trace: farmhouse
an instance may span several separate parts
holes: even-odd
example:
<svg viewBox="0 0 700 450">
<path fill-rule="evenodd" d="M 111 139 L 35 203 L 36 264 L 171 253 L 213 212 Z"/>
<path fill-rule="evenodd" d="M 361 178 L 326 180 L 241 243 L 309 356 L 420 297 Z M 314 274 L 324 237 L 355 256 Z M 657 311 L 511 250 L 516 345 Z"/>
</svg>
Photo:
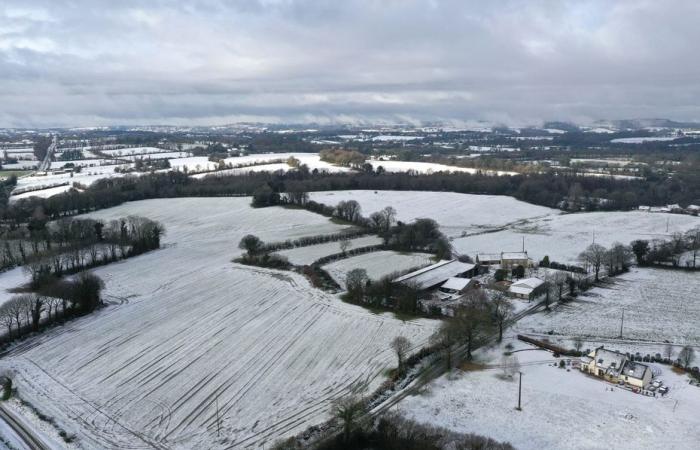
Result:
<svg viewBox="0 0 700 450">
<path fill-rule="evenodd" d="M 621 382 L 633 387 L 642 389 L 646 388 L 651 381 L 652 377 L 651 369 L 647 365 L 632 361 L 628 356 L 622 353 L 605 349 L 604 347 L 599 347 L 581 359 L 580 369 L 585 372 L 614 383 Z"/>
<path fill-rule="evenodd" d="M 400 283 L 408 285 L 412 285 L 423 291 L 439 287 L 451 278 L 459 278 L 470 277 L 475 274 L 475 264 L 465 263 L 461 262 L 456 259 L 442 261 L 424 268 L 407 274 L 393 280 L 394 283 Z"/>
<path fill-rule="evenodd" d="M 478 253 L 475 260 L 480 264 L 485 265 L 499 265 L 505 269 L 511 269 L 521 265 L 526 268 L 532 266 L 532 261 L 528 256 L 527 251 L 521 252 L 502 252 L 498 254 Z"/>
<path fill-rule="evenodd" d="M 508 291 L 511 296 L 518 298 L 527 299 L 529 300 L 537 296 L 542 290 L 544 284 L 543 280 L 536 278 L 526 278 L 510 285 Z"/>
</svg>

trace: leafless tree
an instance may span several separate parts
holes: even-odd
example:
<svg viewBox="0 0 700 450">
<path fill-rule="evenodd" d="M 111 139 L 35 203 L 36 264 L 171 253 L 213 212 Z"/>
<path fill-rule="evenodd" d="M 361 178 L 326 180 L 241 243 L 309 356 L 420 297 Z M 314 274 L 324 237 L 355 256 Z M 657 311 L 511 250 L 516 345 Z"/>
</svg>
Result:
<svg viewBox="0 0 700 450">
<path fill-rule="evenodd" d="M 592 244 L 579 255 L 579 259 L 583 262 L 588 266 L 592 268 L 595 274 L 595 282 L 599 281 L 599 275 L 601 267 L 605 259 L 606 255 L 606 248 L 598 244 Z"/>
<path fill-rule="evenodd" d="M 411 345 L 410 340 L 403 336 L 397 336 L 391 343 L 391 347 L 396 354 L 398 362 L 398 372 L 402 373 L 404 369 L 404 364 L 406 356 L 410 349 Z"/>
<path fill-rule="evenodd" d="M 349 239 L 345 238 L 344 238 L 339 241 L 339 246 L 342 253 L 343 254 L 345 254 L 347 250 L 351 245 L 351 241 Z"/>
<path fill-rule="evenodd" d="M 681 350 L 678 356 L 681 363 L 685 368 L 689 367 L 693 361 L 695 357 L 693 348 L 687 345 L 681 349 Z"/>
<path fill-rule="evenodd" d="M 671 344 L 667 344 L 664 348 L 664 357 L 668 359 L 671 359 L 673 355 L 673 347 Z"/>
<path fill-rule="evenodd" d="M 512 316 L 514 308 L 511 302 L 504 294 L 499 292 L 494 297 L 490 303 L 493 317 L 499 332 L 498 341 L 501 342 L 502 340 L 504 325 Z"/>
<path fill-rule="evenodd" d="M 573 339 L 573 341 L 574 347 L 577 352 L 580 352 L 583 346 L 583 339 L 579 336 L 578 336 Z"/>
</svg>

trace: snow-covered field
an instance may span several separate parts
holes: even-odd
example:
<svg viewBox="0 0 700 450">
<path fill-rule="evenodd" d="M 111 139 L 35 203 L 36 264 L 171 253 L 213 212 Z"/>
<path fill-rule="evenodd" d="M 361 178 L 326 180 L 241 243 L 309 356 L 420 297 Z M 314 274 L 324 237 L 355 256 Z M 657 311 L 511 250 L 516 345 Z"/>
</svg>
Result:
<svg viewBox="0 0 700 450">
<path fill-rule="evenodd" d="M 388 161 L 368 160 L 375 170 L 381 166 L 387 172 L 405 172 L 412 171 L 420 173 L 451 172 L 458 172 L 474 174 L 480 171 L 483 173 L 498 175 L 517 175 L 517 172 L 483 170 L 471 168 L 460 167 L 441 164 L 436 163 L 422 162 L 396 161 Z"/>
<path fill-rule="evenodd" d="M 511 197 L 503 196 L 462 194 L 448 192 L 384 191 L 355 190 L 357 191 L 334 191 L 310 193 L 310 199 L 329 205 L 337 205 L 340 201 L 357 200 L 362 208 L 362 213 L 365 217 L 390 205 L 397 210 L 397 219 L 406 222 L 421 218 L 430 218 L 435 219 L 449 237 L 461 236 L 462 232 L 470 234 L 501 228 L 510 223 L 525 219 L 559 214 L 558 210 L 542 207 L 519 201 Z"/>
<path fill-rule="evenodd" d="M 430 423 L 461 432 L 470 432 L 509 442 L 519 450 L 559 449 L 601 449 L 619 448 L 640 450 L 665 449 L 683 450 L 696 448 L 700 438 L 700 430 L 697 412 L 700 407 L 700 388 L 688 385 L 686 376 L 675 375 L 667 366 L 657 366 L 662 372 L 660 377 L 671 390 L 665 397 L 647 397 L 617 388 L 573 369 L 569 371 L 551 366 L 557 360 L 550 353 L 539 350 L 516 351 L 521 366 L 522 376 L 522 411 L 516 411 L 518 396 L 518 380 L 501 379 L 501 369 L 490 369 L 456 374 L 450 378 L 445 376 L 428 385 L 421 394 L 406 399 L 399 405 L 399 411 L 406 416 L 420 422 Z M 498 364 L 500 360 L 494 353 L 486 362 Z M 524 344 L 516 342 L 516 349 L 525 348 Z"/>
<path fill-rule="evenodd" d="M 627 212 L 596 212 L 556 215 L 514 223 L 502 231 L 459 238 L 452 241 L 453 246 L 460 252 L 469 254 L 482 253 L 499 253 L 503 251 L 517 251 L 521 249 L 525 238 L 525 247 L 531 257 L 538 260 L 547 255 L 554 261 L 565 263 L 575 263 L 579 254 L 594 241 L 599 244 L 609 246 L 615 242 L 627 244 L 636 239 L 667 239 L 675 232 L 682 232 L 700 226 L 700 218 L 687 215 L 656 214 L 636 211 Z M 666 229 L 668 222 L 668 233 Z"/>
<path fill-rule="evenodd" d="M 373 280 L 377 280 L 392 273 L 425 266 L 432 263 L 430 257 L 433 255 L 418 253 L 402 253 L 391 251 L 378 251 L 364 254 L 336 261 L 323 266 L 323 269 L 327 271 L 336 282 L 344 289 L 346 280 L 347 273 L 354 269 L 365 269 L 369 278 Z"/>
<path fill-rule="evenodd" d="M 249 198 L 185 198 L 133 202 L 91 215 L 106 220 L 131 214 L 142 215 L 161 221 L 167 228 L 163 249 L 95 270 L 106 281 L 105 296 L 113 305 L 21 344 L 0 362 L 0 370 L 12 370 L 19 392 L 69 431 L 77 433 L 84 448 L 132 448 L 151 447 L 184 448 L 259 447 L 328 418 L 329 401 L 359 386 L 378 387 L 384 370 L 395 362 L 388 344 L 396 335 L 405 335 L 417 346 L 424 344 L 436 325 L 429 320 L 402 322 L 388 315 L 376 315 L 315 289 L 301 275 L 233 264 L 230 260 L 242 252 L 236 246 L 243 235 L 253 232 L 266 242 L 339 231 L 346 228 L 307 211 L 278 208 L 250 209 Z M 222 438 L 217 440 L 216 405 L 221 416 Z"/>
<path fill-rule="evenodd" d="M 614 139 L 609 142 L 613 143 L 636 144 L 641 144 L 647 142 L 657 142 L 672 141 L 678 139 L 677 137 L 632 137 L 628 138 L 620 138 Z"/>
<path fill-rule="evenodd" d="M 542 313 L 528 316 L 517 323 L 517 330 L 526 333 L 546 333 L 552 330 L 555 335 L 612 338 L 619 336 L 623 308 L 624 312 L 623 338 L 662 343 L 666 341 L 679 344 L 700 345 L 700 273 L 659 269 L 643 269 L 634 267 L 630 272 L 611 279 L 606 287 L 597 287 L 580 296 L 574 301 L 558 307 L 546 314 Z"/>
<path fill-rule="evenodd" d="M 341 253 L 340 242 L 330 242 L 321 244 L 285 250 L 278 252 L 281 255 L 287 257 L 292 264 L 301 265 L 310 264 L 322 257 L 333 254 Z M 350 245 L 347 250 L 363 247 L 381 244 L 383 240 L 377 236 L 365 236 L 349 240 Z"/>
</svg>

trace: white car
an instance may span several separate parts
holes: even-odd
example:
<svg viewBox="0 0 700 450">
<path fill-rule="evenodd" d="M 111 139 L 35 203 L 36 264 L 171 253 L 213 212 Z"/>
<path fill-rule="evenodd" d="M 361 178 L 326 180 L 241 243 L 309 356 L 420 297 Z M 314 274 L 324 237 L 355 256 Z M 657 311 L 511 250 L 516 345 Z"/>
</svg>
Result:
<svg viewBox="0 0 700 450">
<path fill-rule="evenodd" d="M 650 384 L 656 388 L 663 386 L 663 384 L 662 380 L 655 380 Z"/>
</svg>

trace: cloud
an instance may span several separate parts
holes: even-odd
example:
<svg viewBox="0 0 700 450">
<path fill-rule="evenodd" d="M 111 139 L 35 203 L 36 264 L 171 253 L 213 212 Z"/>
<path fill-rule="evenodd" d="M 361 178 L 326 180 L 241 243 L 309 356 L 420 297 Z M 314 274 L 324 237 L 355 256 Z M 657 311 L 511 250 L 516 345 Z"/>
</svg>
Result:
<svg viewBox="0 0 700 450">
<path fill-rule="evenodd" d="M 155 1 L 7 0 L 0 12 L 0 126 L 80 126 L 130 124 L 221 124 L 239 118 L 261 118 L 267 121 L 445 121 L 496 120 L 521 124 L 553 119 L 584 121 L 605 118 L 662 116 L 682 120 L 700 120 L 700 62 L 694 56 L 700 37 L 700 3 L 691 0 L 668 3 L 648 0 L 592 1 L 564 1 L 352 0 L 337 2 L 318 0 L 197 1 L 193 2 Z"/>
</svg>

